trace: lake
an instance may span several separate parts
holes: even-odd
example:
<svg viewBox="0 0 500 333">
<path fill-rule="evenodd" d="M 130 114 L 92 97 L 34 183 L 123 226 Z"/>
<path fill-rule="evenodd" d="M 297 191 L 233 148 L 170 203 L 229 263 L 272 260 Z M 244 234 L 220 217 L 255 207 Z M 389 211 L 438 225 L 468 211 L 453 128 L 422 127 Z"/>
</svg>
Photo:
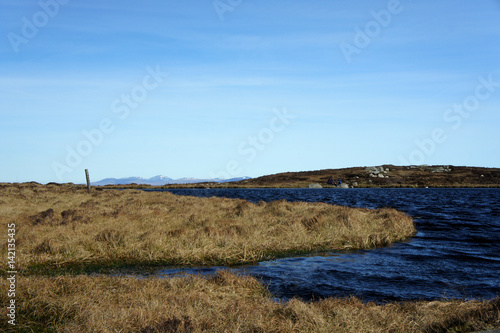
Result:
<svg viewBox="0 0 500 333">
<path fill-rule="evenodd" d="M 230 269 L 235 272 L 255 276 L 265 283 L 276 298 L 283 301 L 296 296 L 306 300 L 334 297 L 356 296 L 366 301 L 379 302 L 422 299 L 429 300 L 448 298 L 473 299 L 490 299 L 500 295 L 500 189 L 420 189 L 168 189 L 173 194 L 206 197 L 212 196 L 245 199 L 253 202 L 285 199 L 289 201 L 324 202 L 339 205 L 373 208 L 391 207 L 406 212 L 414 218 L 418 234 L 406 242 L 394 244 L 390 247 L 345 253 L 324 253 L 264 262 L 255 265 L 226 268 L 219 267 L 180 269 L 161 269 L 152 274 L 161 278 L 181 274 L 212 274 L 218 269 Z"/>
</svg>

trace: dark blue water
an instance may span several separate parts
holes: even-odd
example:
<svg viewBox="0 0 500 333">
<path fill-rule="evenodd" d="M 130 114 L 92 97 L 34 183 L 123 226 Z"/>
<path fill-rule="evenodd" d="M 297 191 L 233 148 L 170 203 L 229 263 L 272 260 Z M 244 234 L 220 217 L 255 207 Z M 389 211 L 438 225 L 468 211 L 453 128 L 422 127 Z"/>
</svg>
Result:
<svg viewBox="0 0 500 333">
<path fill-rule="evenodd" d="M 384 302 L 394 300 L 436 299 L 445 298 L 476 299 L 490 299 L 500 295 L 500 189 L 277 189 L 179 189 L 169 191 L 175 194 L 205 197 L 216 196 L 245 199 L 253 202 L 278 200 L 320 202 L 351 206 L 372 208 L 391 207 L 404 211 L 415 219 L 417 235 L 408 241 L 384 248 L 340 254 L 333 253 L 283 259 L 230 269 L 236 272 L 253 275 L 262 280 L 277 299 L 288 299 L 295 296 L 308 300 L 329 297 L 357 296 L 367 301 Z M 194 269 L 167 269 L 156 272 L 159 277 L 190 273 L 211 274 L 221 267 Z"/>
</svg>

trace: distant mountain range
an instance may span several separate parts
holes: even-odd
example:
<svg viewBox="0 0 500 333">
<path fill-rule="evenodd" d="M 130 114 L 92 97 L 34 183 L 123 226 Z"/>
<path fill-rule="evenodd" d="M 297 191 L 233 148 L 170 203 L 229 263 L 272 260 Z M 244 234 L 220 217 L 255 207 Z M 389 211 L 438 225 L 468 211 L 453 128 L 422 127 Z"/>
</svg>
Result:
<svg viewBox="0 0 500 333">
<path fill-rule="evenodd" d="M 158 175 L 148 179 L 140 177 L 113 178 L 106 178 L 96 182 L 92 182 L 91 185 L 95 186 L 114 185 L 127 185 L 135 183 L 136 184 L 145 184 L 155 186 L 160 186 L 168 184 L 188 184 L 208 182 L 212 182 L 221 183 L 238 181 L 252 179 L 249 177 L 240 177 L 228 179 L 221 179 L 217 178 L 213 179 L 184 178 L 174 179 L 164 176 Z"/>
</svg>

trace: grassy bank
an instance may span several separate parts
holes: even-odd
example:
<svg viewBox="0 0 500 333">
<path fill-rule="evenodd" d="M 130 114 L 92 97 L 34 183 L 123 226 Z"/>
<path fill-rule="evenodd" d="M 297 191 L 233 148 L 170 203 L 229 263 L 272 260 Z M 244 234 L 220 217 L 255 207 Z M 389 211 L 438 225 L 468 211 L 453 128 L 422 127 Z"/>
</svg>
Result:
<svg viewBox="0 0 500 333">
<path fill-rule="evenodd" d="M 356 298 L 340 299 L 327 299 L 308 303 L 295 299 L 283 304 L 273 302 L 267 290 L 254 278 L 237 276 L 227 272 L 219 272 L 216 276 L 205 278 L 194 276 L 186 278 L 156 279 L 145 279 L 79 276 L 73 277 L 24 277 L 19 280 L 16 295 L 18 332 L 24 327 L 39 331 L 50 330 L 62 332 L 368 332 L 468 332 L 498 327 L 498 314 L 500 310 L 500 299 L 485 302 L 471 301 L 446 301 L 393 303 L 382 305 L 363 303 Z M 7 304 L 6 285 L 2 284 L 0 298 L 2 304 Z M 9 325 L 2 319 L 0 328 L 9 332 Z"/>
<path fill-rule="evenodd" d="M 16 244 L 19 268 L 32 273 L 53 271 L 62 272 L 66 269 L 76 269 L 112 267 L 127 265 L 222 265 L 250 263 L 300 253 L 327 250 L 362 249 L 383 246 L 409 238 L 415 231 L 412 219 L 404 213 L 391 209 L 370 210 L 337 206 L 321 203 L 293 203 L 284 201 L 253 204 L 243 200 L 219 198 L 201 198 L 176 196 L 166 192 L 122 191 L 88 191 L 78 187 L 50 185 L 24 184 L 0 187 L 0 225 L 16 224 Z M 7 248 L 5 242 L 1 254 L 5 256 Z"/>
</svg>

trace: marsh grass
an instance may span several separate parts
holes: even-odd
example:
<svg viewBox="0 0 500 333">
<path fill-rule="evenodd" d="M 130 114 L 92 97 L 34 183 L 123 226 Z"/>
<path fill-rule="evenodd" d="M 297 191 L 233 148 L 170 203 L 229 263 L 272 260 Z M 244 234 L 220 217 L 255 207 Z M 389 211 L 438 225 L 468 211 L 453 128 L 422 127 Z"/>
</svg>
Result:
<svg viewBox="0 0 500 333">
<path fill-rule="evenodd" d="M 226 271 L 219 271 L 215 276 L 207 277 L 194 276 L 165 279 L 151 278 L 143 279 L 95 276 L 23 277 L 18 281 L 16 297 L 18 331 L 24 328 L 28 331 L 85 332 L 333 332 L 468 332 L 499 327 L 500 298 L 486 302 L 472 301 L 448 301 L 391 303 L 382 305 L 361 302 L 358 298 L 335 299 L 331 298 L 312 302 L 304 302 L 295 298 L 285 303 L 273 302 L 269 293 L 255 278 L 238 276 Z M 0 292 L 1 304 L 7 304 L 7 286 L 3 283 Z M 0 324 L 1 329 L 9 332 L 9 326 L 4 319 Z"/>
<path fill-rule="evenodd" d="M 219 198 L 200 198 L 174 195 L 167 192 L 147 192 L 136 190 L 120 190 L 88 191 L 80 187 L 49 185 L 19 184 L 0 188 L 0 221 L 2 226 L 14 222 L 16 226 L 16 242 L 19 269 L 24 269 L 26 274 L 43 272 L 55 268 L 62 273 L 64 269 L 117 267 L 125 265 L 172 265 L 177 266 L 246 264 L 301 253 L 330 250 L 363 249 L 389 245 L 394 242 L 403 241 L 415 233 L 413 221 L 408 215 L 393 209 L 382 209 L 374 210 L 336 206 L 323 203 L 312 203 L 277 201 L 253 204 L 244 200 Z M 2 241 L 2 254 L 6 254 L 6 242 Z"/>
<path fill-rule="evenodd" d="M 171 194 L 136 191 L 87 191 L 81 187 L 31 184 L 0 185 L 0 224 L 16 223 L 16 255 L 18 274 L 16 284 L 16 327 L 9 326 L 6 319 L 0 321 L 0 330 L 8 332 L 332 332 L 468 332 L 499 327 L 500 299 L 488 301 L 449 301 L 390 303 L 383 305 L 364 303 L 356 298 L 337 299 L 331 298 L 310 302 L 294 299 L 284 303 L 275 302 L 266 288 L 254 278 L 240 276 L 221 270 L 214 276 L 173 277 L 168 279 L 120 277 L 97 275 L 70 275 L 79 269 L 95 270 L 129 264 L 133 266 L 158 264 L 199 265 L 248 263 L 295 253 L 326 250 L 369 248 L 386 245 L 409 238 L 416 230 L 409 216 L 392 209 L 369 210 L 334 206 L 325 204 L 278 202 L 252 204 L 246 201 L 215 198 L 180 197 Z M 0 287 L 1 316 L 5 317 L 9 300 L 7 280 L 3 278 Z M 6 236 L 1 236 L 2 256 L 6 257 Z"/>
</svg>

